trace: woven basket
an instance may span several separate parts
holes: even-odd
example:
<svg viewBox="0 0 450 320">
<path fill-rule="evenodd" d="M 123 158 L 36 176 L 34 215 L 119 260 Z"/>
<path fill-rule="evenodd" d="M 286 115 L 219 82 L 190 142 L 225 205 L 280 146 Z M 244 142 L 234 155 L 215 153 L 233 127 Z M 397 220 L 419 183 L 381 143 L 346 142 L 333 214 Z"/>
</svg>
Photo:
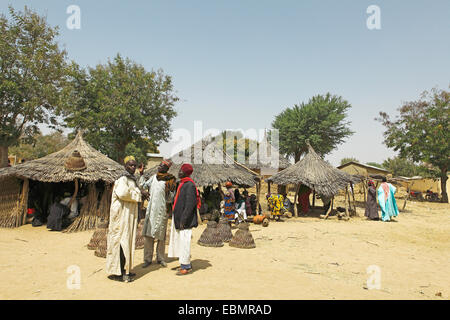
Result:
<svg viewBox="0 0 450 320">
<path fill-rule="evenodd" d="M 107 221 L 105 222 L 100 222 L 98 227 L 96 231 L 94 233 L 87 247 L 90 250 L 96 250 L 99 245 L 100 241 L 101 241 L 107 237 L 108 227 L 108 223 Z"/>
<path fill-rule="evenodd" d="M 141 219 L 141 220 L 138 225 L 136 233 L 135 248 L 136 249 L 143 249 L 144 247 L 145 238 L 142 234 L 142 231 L 145 219 Z"/>
<path fill-rule="evenodd" d="M 106 258 L 107 246 L 107 236 L 99 241 L 98 245 L 94 253 L 95 256 L 103 258 Z"/>
<path fill-rule="evenodd" d="M 232 239 L 233 235 L 232 233 L 230 224 L 228 220 L 224 218 L 221 218 L 219 222 L 217 227 L 220 237 L 223 242 L 228 242 Z"/>
<path fill-rule="evenodd" d="M 198 244 L 203 246 L 212 247 L 222 247 L 224 244 L 222 240 L 220 233 L 219 235 L 219 230 L 217 226 L 217 222 L 213 221 L 209 221 L 206 228 L 203 232 L 198 241 Z"/>
<path fill-rule="evenodd" d="M 245 223 L 240 223 L 238 229 L 229 243 L 229 245 L 233 247 L 249 249 L 251 248 L 255 248 L 256 246 L 255 242 L 249 230 L 249 224 Z"/>
</svg>

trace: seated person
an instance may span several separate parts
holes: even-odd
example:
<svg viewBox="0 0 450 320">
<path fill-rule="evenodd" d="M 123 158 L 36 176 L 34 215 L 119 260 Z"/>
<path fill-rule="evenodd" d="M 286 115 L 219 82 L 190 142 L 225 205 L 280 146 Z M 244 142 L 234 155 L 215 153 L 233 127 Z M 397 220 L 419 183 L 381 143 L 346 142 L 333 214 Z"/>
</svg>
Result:
<svg viewBox="0 0 450 320">
<path fill-rule="evenodd" d="M 75 198 L 71 205 L 70 209 L 70 213 L 68 217 L 69 219 L 73 219 L 77 217 L 79 214 L 78 207 L 79 205 L 78 200 L 79 199 Z M 64 196 L 65 196 L 59 203 L 64 205 L 67 206 L 72 198 L 69 193 L 65 193 Z"/>
<path fill-rule="evenodd" d="M 287 196 L 286 196 L 284 200 L 283 204 L 286 210 L 292 213 L 293 215 L 294 213 L 294 208 L 293 204 Z"/>
<path fill-rule="evenodd" d="M 57 200 L 50 206 L 49 210 L 49 214 L 47 220 L 47 228 L 54 231 L 60 231 L 64 229 L 70 225 L 73 220 L 69 219 L 70 209 L 65 205 L 60 203 L 62 199 L 57 198 Z"/>
<path fill-rule="evenodd" d="M 245 200 L 241 197 L 239 197 L 235 204 L 235 208 L 236 213 L 235 215 L 236 221 L 238 221 L 240 223 L 247 219 L 247 217 L 245 205 Z M 243 219 L 245 220 L 242 220 Z"/>
</svg>

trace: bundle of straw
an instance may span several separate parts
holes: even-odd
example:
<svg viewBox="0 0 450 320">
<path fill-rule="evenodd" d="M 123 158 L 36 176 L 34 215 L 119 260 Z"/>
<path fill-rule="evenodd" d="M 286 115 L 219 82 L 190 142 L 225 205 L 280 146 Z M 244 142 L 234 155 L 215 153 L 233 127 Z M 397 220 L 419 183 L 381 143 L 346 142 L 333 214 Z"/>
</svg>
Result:
<svg viewBox="0 0 450 320">
<path fill-rule="evenodd" d="M 89 230 L 95 228 L 100 217 L 98 217 L 97 204 L 98 206 L 98 194 L 96 188 L 94 184 L 88 184 L 88 196 L 87 200 L 85 204 L 81 209 L 81 211 L 79 215 L 73 222 L 64 232 L 75 232 Z"/>
</svg>

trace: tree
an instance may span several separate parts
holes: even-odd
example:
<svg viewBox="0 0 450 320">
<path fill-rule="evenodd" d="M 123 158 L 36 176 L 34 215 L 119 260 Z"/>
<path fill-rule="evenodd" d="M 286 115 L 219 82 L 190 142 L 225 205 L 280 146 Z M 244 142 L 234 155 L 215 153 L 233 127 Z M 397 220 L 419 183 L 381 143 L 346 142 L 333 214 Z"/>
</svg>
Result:
<svg viewBox="0 0 450 320">
<path fill-rule="evenodd" d="M 160 142 L 168 140 L 170 133 L 170 122 L 176 115 L 174 105 L 178 98 L 174 95 L 171 76 L 163 74 L 162 70 L 147 72 L 144 67 L 128 59 L 124 59 L 118 54 L 114 59 L 106 64 L 84 70 L 78 67 L 73 69 L 73 76 L 71 97 L 73 102 L 72 106 L 68 106 L 65 119 L 69 127 L 77 129 L 82 128 L 86 139 L 91 145 L 122 164 L 126 154 L 127 146 L 132 143 L 144 153 L 151 152 Z"/>
<path fill-rule="evenodd" d="M 411 177 L 415 176 L 419 174 L 419 167 L 410 160 L 403 158 L 397 157 L 393 157 L 395 158 L 390 158 L 386 159 L 383 163 L 383 167 L 385 168 L 393 174 L 393 176 L 398 176 Z"/>
<path fill-rule="evenodd" d="M 382 169 L 385 169 L 383 165 L 375 162 L 367 162 L 366 165 L 368 165 Z"/>
<path fill-rule="evenodd" d="M 294 156 L 295 162 L 299 161 L 302 154 L 307 151 L 306 139 L 308 140 L 317 153 L 323 156 L 329 153 L 338 145 L 344 142 L 344 139 L 354 133 L 348 128 L 349 122 L 345 121 L 347 116 L 346 112 L 351 106 L 348 102 L 341 97 L 329 94 L 324 95 L 318 95 L 311 98 L 306 104 L 302 103 L 291 108 L 287 108 L 276 116 L 272 124 L 272 127 L 279 130 L 279 137 L 280 153 L 289 156 Z"/>
<path fill-rule="evenodd" d="M 47 135 L 43 135 L 39 133 L 33 136 L 33 142 L 29 143 L 25 140 L 18 145 L 10 147 L 10 152 L 20 158 L 28 160 L 31 160 L 43 157 L 47 155 L 60 150 L 66 146 L 70 141 L 60 132 L 57 131 Z"/>
<path fill-rule="evenodd" d="M 64 96 L 67 73 L 66 52 L 59 49 L 55 39 L 58 35 L 58 29 L 50 27 L 44 18 L 31 11 L 26 6 L 24 12 L 16 12 L 10 5 L 9 12 L 12 18 L 10 22 L 5 15 L 0 15 L 0 156 L 0 168 L 7 165 L 9 147 L 18 143 L 20 139 L 26 138 L 31 139 L 39 131 L 37 124 L 44 123 L 53 128 L 59 125 L 57 117 L 60 107 L 65 104 L 61 100 Z"/>
<path fill-rule="evenodd" d="M 343 165 L 350 162 L 355 162 L 360 163 L 358 162 L 360 161 L 355 158 L 351 157 L 347 157 L 342 159 L 341 158 L 340 165 Z"/>
<path fill-rule="evenodd" d="M 404 158 L 408 158 L 415 162 L 422 162 L 430 164 L 439 169 L 439 176 L 441 181 L 442 201 L 448 204 L 448 198 L 446 189 L 447 173 L 449 168 L 450 142 L 450 123 L 449 119 L 450 111 L 450 91 L 440 90 L 435 88 L 428 92 L 424 91 L 418 101 L 406 102 L 398 109 L 399 115 L 395 120 L 391 120 L 390 116 L 384 112 L 380 112 L 380 117 L 375 119 L 382 123 L 386 129 L 384 133 L 384 143 L 389 147 L 399 152 L 400 157 Z"/>
</svg>

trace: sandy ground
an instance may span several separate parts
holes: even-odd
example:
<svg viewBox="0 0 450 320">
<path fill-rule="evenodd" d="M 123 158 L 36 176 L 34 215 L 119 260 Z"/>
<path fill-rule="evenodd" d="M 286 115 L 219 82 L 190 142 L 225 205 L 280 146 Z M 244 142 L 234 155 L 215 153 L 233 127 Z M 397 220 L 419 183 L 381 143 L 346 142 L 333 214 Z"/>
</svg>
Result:
<svg viewBox="0 0 450 320">
<path fill-rule="evenodd" d="M 122 283 L 109 280 L 105 272 L 105 259 L 99 258 L 86 247 L 94 231 L 68 234 L 48 231 L 45 226 L 36 228 L 26 225 L 16 229 L 0 229 L 0 299 L 249 299 L 450 299 L 450 208 L 448 204 L 408 202 L 406 212 L 401 213 L 396 222 L 384 223 L 364 220 L 362 207 L 357 209 L 359 216 L 347 221 L 340 221 L 335 216 L 326 221 L 313 216 L 286 219 L 282 222 L 271 222 L 267 228 L 251 223 L 250 228 L 256 243 L 256 249 L 240 249 L 231 247 L 227 244 L 219 248 L 202 247 L 196 243 L 207 224 L 201 225 L 193 231 L 192 260 L 194 272 L 186 276 L 176 276 L 174 268 L 179 265 L 177 260 L 170 260 L 167 269 L 155 265 L 142 269 L 143 250 L 136 250 L 134 266 L 137 277 L 133 283 Z M 71 275 L 67 272 L 70 265 L 79 266 L 81 273 L 81 289 L 68 289 L 67 282 Z M 380 289 L 367 289 L 367 281 L 370 276 L 366 269 L 373 264 L 380 268 Z"/>
</svg>

